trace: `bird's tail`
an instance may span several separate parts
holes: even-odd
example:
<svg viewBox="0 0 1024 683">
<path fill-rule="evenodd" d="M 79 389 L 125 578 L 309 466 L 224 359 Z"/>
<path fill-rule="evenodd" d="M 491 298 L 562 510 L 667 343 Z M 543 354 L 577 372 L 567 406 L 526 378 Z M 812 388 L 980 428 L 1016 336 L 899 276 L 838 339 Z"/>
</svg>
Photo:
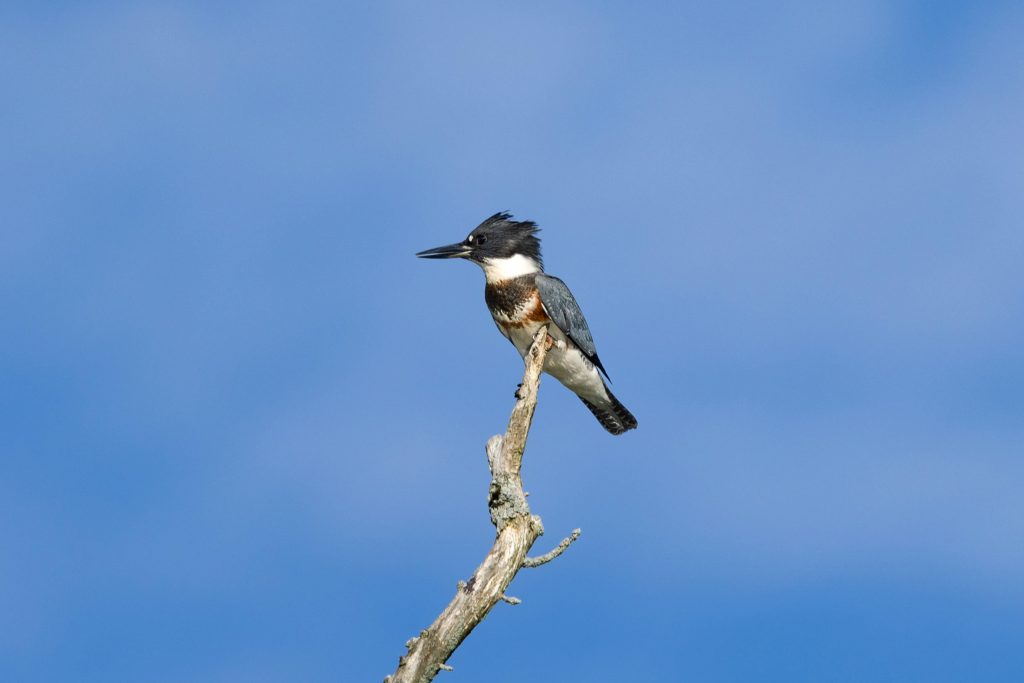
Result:
<svg viewBox="0 0 1024 683">
<path fill-rule="evenodd" d="M 607 431 L 614 435 L 618 435 L 637 427 L 637 420 L 618 400 L 605 386 L 609 400 L 598 405 L 580 397 L 583 402 Z"/>
</svg>

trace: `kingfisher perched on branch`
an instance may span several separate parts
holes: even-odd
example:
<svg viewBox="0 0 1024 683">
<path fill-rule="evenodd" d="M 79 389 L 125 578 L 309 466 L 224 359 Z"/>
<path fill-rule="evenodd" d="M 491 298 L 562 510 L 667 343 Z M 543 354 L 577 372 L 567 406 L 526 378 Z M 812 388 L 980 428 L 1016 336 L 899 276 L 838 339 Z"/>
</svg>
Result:
<svg viewBox="0 0 1024 683">
<path fill-rule="evenodd" d="M 547 324 L 553 343 L 545 358 L 543 370 L 557 379 L 578 396 L 606 430 L 616 435 L 637 427 L 637 420 L 613 395 L 601 375 L 608 376 L 597 354 L 590 330 L 579 306 L 568 287 L 558 278 L 544 273 L 537 224 L 531 221 L 515 221 L 509 213 L 503 212 L 489 217 L 471 232 L 462 242 L 419 252 L 418 257 L 436 259 L 461 258 L 469 260 L 482 267 L 486 279 L 485 300 L 498 329 L 525 358 L 540 326 Z"/>
</svg>

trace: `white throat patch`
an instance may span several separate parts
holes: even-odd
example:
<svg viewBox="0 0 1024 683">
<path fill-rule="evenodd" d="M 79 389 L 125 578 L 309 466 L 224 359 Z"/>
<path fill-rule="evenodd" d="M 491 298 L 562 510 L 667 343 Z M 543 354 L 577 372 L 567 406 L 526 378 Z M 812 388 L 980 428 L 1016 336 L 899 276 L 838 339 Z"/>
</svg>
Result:
<svg viewBox="0 0 1024 683">
<path fill-rule="evenodd" d="M 485 259 L 482 264 L 487 283 L 499 282 L 534 273 L 540 272 L 540 265 L 533 259 L 521 254 L 517 254 L 507 258 L 497 258 Z"/>
</svg>

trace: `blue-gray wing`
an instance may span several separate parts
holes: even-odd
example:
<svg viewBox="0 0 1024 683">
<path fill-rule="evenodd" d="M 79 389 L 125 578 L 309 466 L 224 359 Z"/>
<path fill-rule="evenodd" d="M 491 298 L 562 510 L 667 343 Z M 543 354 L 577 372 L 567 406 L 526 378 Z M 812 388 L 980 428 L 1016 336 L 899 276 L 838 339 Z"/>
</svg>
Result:
<svg viewBox="0 0 1024 683">
<path fill-rule="evenodd" d="M 559 278 L 540 273 L 535 276 L 535 282 L 538 289 L 541 301 L 548 315 L 559 328 L 583 353 L 587 358 L 607 376 L 606 372 L 597 354 L 596 349 L 589 327 L 579 306 L 568 287 Z"/>
</svg>

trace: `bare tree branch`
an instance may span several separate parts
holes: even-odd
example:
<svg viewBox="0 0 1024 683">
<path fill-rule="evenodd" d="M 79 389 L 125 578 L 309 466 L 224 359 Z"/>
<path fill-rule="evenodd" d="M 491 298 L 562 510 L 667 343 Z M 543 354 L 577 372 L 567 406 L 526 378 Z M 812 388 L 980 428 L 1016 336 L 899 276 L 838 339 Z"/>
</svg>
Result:
<svg viewBox="0 0 1024 683">
<path fill-rule="evenodd" d="M 504 436 L 496 435 L 489 439 L 486 450 L 492 476 L 488 501 L 491 520 L 497 531 L 493 547 L 468 581 L 458 583 L 456 595 L 432 625 L 406 643 L 409 652 L 400 658 L 397 670 L 384 683 L 428 683 L 441 670 L 452 670 L 445 662 L 459 645 L 500 599 L 518 605 L 519 599 L 505 596 L 505 591 L 518 571 L 527 563 L 527 553 L 543 530 L 541 519 L 530 512 L 520 475 L 523 453 L 536 405 L 541 372 L 546 353 L 552 342 L 545 325 L 537 333 L 527 356 L 523 381 Z M 554 550 L 534 561 L 543 564 L 558 556 L 580 534 L 577 530 Z"/>
<path fill-rule="evenodd" d="M 564 539 L 553 549 L 547 553 L 538 557 L 525 557 L 522 565 L 525 568 L 533 568 L 541 566 L 551 561 L 560 555 L 574 542 L 578 539 L 582 530 L 578 528 L 573 530 L 572 534 Z"/>
</svg>

